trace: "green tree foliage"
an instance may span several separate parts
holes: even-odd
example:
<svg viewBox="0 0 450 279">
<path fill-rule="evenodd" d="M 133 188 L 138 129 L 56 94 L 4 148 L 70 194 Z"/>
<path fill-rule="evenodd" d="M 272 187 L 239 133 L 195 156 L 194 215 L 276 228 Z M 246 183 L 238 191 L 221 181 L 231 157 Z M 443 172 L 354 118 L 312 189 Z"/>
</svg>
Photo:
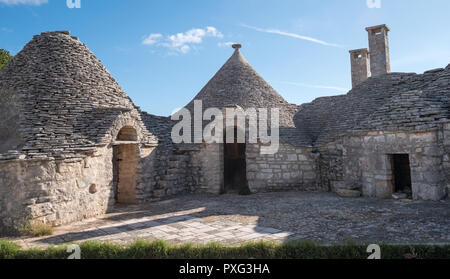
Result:
<svg viewBox="0 0 450 279">
<path fill-rule="evenodd" d="M 9 51 L 3 50 L 5 49 L 0 49 L 0 70 L 14 57 L 10 55 Z"/>
</svg>

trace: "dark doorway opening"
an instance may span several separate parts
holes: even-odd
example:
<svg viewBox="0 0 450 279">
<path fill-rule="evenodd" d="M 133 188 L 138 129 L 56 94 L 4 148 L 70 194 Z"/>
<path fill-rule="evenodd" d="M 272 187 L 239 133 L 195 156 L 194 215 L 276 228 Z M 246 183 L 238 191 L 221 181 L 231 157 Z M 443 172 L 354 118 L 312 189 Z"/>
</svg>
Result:
<svg viewBox="0 0 450 279">
<path fill-rule="evenodd" d="M 412 195 L 411 169 L 410 164 L 410 159 L 408 154 L 395 154 L 391 156 L 392 165 L 393 173 L 393 185 L 394 189 L 393 189 L 395 193 L 403 193 L 408 194 L 408 197 Z"/>
<path fill-rule="evenodd" d="M 246 172 L 246 143 L 238 143 L 237 134 L 237 128 L 234 128 L 234 142 L 230 143 L 226 141 L 226 132 L 224 138 L 224 192 L 229 193 L 250 194 L 250 190 L 249 190 Z"/>
</svg>

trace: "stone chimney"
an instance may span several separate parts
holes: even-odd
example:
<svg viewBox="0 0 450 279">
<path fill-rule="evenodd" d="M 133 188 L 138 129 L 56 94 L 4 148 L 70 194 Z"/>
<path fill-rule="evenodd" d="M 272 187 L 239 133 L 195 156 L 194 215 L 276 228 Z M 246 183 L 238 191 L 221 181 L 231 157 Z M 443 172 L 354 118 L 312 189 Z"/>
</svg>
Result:
<svg viewBox="0 0 450 279">
<path fill-rule="evenodd" d="M 243 47 L 242 46 L 241 44 L 234 44 L 233 43 L 232 48 L 236 50 L 234 51 L 240 51 L 238 50 Z"/>
<path fill-rule="evenodd" d="M 390 30 L 387 25 L 381 25 L 365 28 L 369 36 L 370 62 L 371 75 L 374 77 L 385 74 L 390 72 L 390 65 L 389 46 L 388 33 Z"/>
<path fill-rule="evenodd" d="M 370 75 L 370 65 L 369 50 L 366 48 L 362 49 L 352 50 L 350 52 L 351 64 L 352 86 L 354 87 L 358 85 L 368 79 Z"/>
</svg>

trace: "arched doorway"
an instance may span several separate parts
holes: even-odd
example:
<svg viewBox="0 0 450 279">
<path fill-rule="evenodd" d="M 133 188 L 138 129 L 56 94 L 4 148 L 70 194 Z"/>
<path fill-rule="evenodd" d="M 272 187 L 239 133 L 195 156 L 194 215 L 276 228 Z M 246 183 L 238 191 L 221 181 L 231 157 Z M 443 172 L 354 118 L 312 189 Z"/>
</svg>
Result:
<svg viewBox="0 0 450 279">
<path fill-rule="evenodd" d="M 250 193 L 247 180 L 246 167 L 246 143 L 238 143 L 237 134 L 237 129 L 235 126 L 234 131 L 234 142 L 226 142 L 226 134 L 233 131 L 233 128 L 227 129 L 224 135 L 224 193 L 231 193 L 248 194 Z"/>
<path fill-rule="evenodd" d="M 139 166 L 139 150 L 136 130 L 132 127 L 122 127 L 119 133 L 114 144 L 113 152 L 114 180 L 116 187 L 115 195 L 117 203 L 126 204 L 133 204 L 137 203 L 136 192 L 137 181 L 138 181 L 137 173 Z"/>
</svg>

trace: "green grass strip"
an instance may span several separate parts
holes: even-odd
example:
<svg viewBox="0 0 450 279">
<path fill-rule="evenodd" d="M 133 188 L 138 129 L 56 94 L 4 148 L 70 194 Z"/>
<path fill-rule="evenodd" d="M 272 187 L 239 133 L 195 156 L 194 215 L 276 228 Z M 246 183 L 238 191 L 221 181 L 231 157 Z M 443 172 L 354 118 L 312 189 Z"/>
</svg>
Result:
<svg viewBox="0 0 450 279">
<path fill-rule="evenodd" d="M 308 241 L 295 241 L 283 243 L 267 242 L 251 242 L 237 246 L 231 246 L 215 243 L 202 245 L 190 244 L 177 245 L 158 240 L 154 241 L 137 240 L 129 245 L 122 245 L 111 243 L 103 243 L 90 241 L 79 244 L 82 259 L 367 259 L 368 255 L 366 245 L 347 244 L 324 246 Z M 420 259 L 450 259 L 450 245 L 442 246 L 412 245 L 381 245 L 381 259 L 405 259 L 409 258 Z M 0 259 L 63 259 L 68 258 L 67 245 L 63 245 L 41 249 L 22 249 L 19 245 L 6 241 L 0 241 Z"/>
</svg>

